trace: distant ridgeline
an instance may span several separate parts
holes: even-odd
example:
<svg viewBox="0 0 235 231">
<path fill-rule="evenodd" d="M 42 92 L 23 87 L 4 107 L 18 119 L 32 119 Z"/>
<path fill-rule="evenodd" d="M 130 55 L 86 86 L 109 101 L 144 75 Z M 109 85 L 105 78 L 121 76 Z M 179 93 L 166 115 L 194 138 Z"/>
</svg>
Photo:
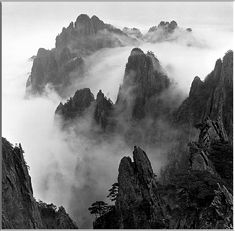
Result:
<svg viewBox="0 0 235 231">
<path fill-rule="evenodd" d="M 24 159 L 23 152 L 21 145 L 13 147 L 5 138 L 2 138 L 2 228 L 5 229 L 78 229 L 77 225 L 71 219 L 62 206 L 57 209 L 56 205 L 43 203 L 42 201 L 37 202 L 33 196 L 33 191 L 31 183 L 31 179 L 28 171 L 28 167 Z"/>
<path fill-rule="evenodd" d="M 185 30 L 179 27 L 175 21 L 170 22 L 162 22 L 157 26 L 152 26 L 144 36 L 137 28 L 125 28 L 121 30 L 109 24 L 105 23 L 96 16 L 90 17 L 84 14 L 80 14 L 77 18 L 75 22 L 71 22 L 67 28 L 63 28 L 61 33 L 56 38 L 55 48 L 48 50 L 41 48 L 38 50 L 37 55 L 32 58 L 33 64 L 30 75 L 27 81 L 26 88 L 26 92 L 27 96 L 41 94 L 45 92 L 47 86 L 51 87 L 63 98 L 70 96 L 71 92 L 74 92 L 73 83 L 84 77 L 85 67 L 85 62 L 84 58 L 103 48 L 110 48 L 128 46 L 126 45 L 136 46 L 144 42 L 156 42 L 176 40 L 181 36 L 192 33 L 190 28 Z"/>
</svg>

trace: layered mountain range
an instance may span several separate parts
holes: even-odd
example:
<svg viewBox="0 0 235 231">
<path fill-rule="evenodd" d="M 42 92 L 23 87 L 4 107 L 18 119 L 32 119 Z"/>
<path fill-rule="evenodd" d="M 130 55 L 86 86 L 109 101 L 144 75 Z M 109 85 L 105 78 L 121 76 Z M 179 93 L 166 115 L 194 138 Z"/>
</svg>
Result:
<svg viewBox="0 0 235 231">
<path fill-rule="evenodd" d="M 30 175 L 29 176 L 28 166 L 25 161 L 23 153 L 24 152 L 20 144 L 15 147 L 4 138 L 2 138 L 2 228 L 5 229 L 77 229 L 78 227 L 66 212 L 64 208 L 61 206 L 57 209 L 56 205 L 43 203 L 42 201 L 38 201 L 34 198 Z"/>
<path fill-rule="evenodd" d="M 56 110 L 56 114 L 61 115 L 64 122 L 68 122 L 72 119 L 82 116 L 87 110 L 92 111 L 94 120 L 103 130 L 123 132 L 129 134 L 134 131 L 138 133 L 137 127 L 145 126 L 145 129 L 141 129 L 140 133 L 147 132 L 149 137 L 155 129 L 156 121 L 160 120 L 170 122 L 172 126 L 183 127 L 181 126 L 191 127 L 209 117 L 216 122 L 222 133 L 225 140 L 232 140 L 232 126 L 233 122 L 232 115 L 233 90 L 232 86 L 233 80 L 233 51 L 228 51 L 222 59 L 217 60 L 213 71 L 202 82 L 199 77 L 195 77 L 192 83 L 188 97 L 183 102 L 178 108 L 177 105 L 178 97 L 172 97 L 172 88 L 173 84 L 166 74 L 159 61 L 151 51 L 145 54 L 140 48 L 134 48 L 131 52 L 126 65 L 123 82 L 119 89 L 116 102 L 114 103 L 103 94 L 101 89 L 95 99 L 89 88 L 79 90 L 64 104 L 60 103 Z M 146 125 L 146 120 L 149 125 Z"/>
<path fill-rule="evenodd" d="M 28 96 L 42 94 L 46 92 L 47 88 L 53 88 L 61 97 L 66 98 L 69 96 L 71 91 L 75 90 L 73 87 L 73 83 L 83 77 L 86 70 L 85 61 L 86 57 L 103 48 L 110 48 L 126 46 L 128 45 L 135 46 L 144 42 L 156 42 L 176 40 L 180 37 L 191 33 L 190 29 L 185 30 L 180 28 L 175 21 L 169 22 L 162 22 L 157 26 L 152 26 L 144 36 L 137 28 L 125 28 L 121 30 L 109 24 L 106 24 L 95 15 L 90 18 L 87 14 L 82 14 L 77 17 L 76 22 L 71 22 L 68 27 L 62 29 L 62 31 L 56 38 L 55 48 L 48 50 L 40 48 L 33 60 L 33 65 L 26 86 L 26 92 Z"/>
<path fill-rule="evenodd" d="M 60 102 L 55 112 L 55 121 L 59 120 L 62 131 L 69 132 L 70 126 L 76 126 L 81 121 L 89 121 L 89 139 L 110 139 L 118 135 L 124 139 L 126 146 L 134 146 L 133 159 L 129 157 L 122 157 L 118 172 L 118 190 L 114 202 L 106 212 L 97 216 L 93 224 L 93 228 L 196 228 L 208 229 L 213 228 L 232 228 L 233 160 L 233 51 L 228 51 L 223 58 L 217 60 L 213 71 L 202 81 L 199 77 L 195 77 L 192 83 L 188 97 L 181 103 L 174 89 L 174 83 L 169 77 L 155 54 L 150 51 L 145 53 L 137 46 L 144 42 L 152 43 L 177 40 L 184 36 L 192 35 L 192 28 L 183 29 L 179 27 L 175 21 L 167 22 L 162 21 L 158 26 L 152 26 L 144 36 L 139 29 L 126 27 L 122 30 L 105 23 L 96 16 L 91 17 L 82 14 L 56 37 L 56 46 L 51 50 L 40 48 L 33 60 L 33 64 L 30 76 L 27 82 L 27 96 L 44 94 L 48 88 L 52 88 L 64 99 L 69 99 L 64 103 Z M 4 137 L 2 141 L 3 147 L 3 228 L 78 228 L 62 206 L 58 210 L 55 205 L 34 200 L 30 176 L 24 159 L 21 145 L 13 147 Z M 95 97 L 89 88 L 80 89 L 78 83 L 85 76 L 86 68 L 86 58 L 101 49 L 119 47 L 128 45 L 135 46 L 130 52 L 125 68 L 123 81 L 119 88 L 116 102 L 112 102 L 100 89 Z M 158 176 L 154 173 L 151 162 L 144 150 L 139 147 L 161 148 L 162 155 L 166 155 L 167 163 Z M 83 136 L 83 131 L 78 127 L 77 133 Z M 71 91 L 76 93 L 71 97 Z"/>
<path fill-rule="evenodd" d="M 94 228 L 188 228 L 229 228 L 233 226 L 232 219 L 233 157 L 232 144 L 233 118 L 232 120 L 233 100 L 233 53 L 230 49 L 223 58 L 217 60 L 213 71 L 203 81 L 198 77 L 194 78 L 190 90 L 189 95 L 180 106 L 174 106 L 177 100 L 165 98 L 172 89 L 173 84 L 167 76 L 159 61 L 152 52 L 144 53 L 140 48 L 134 48 L 131 52 L 126 67 L 122 85 L 120 86 L 116 102 L 112 103 L 100 90 L 95 99 L 89 88 L 79 90 L 64 104 L 60 104 L 56 110 L 56 114 L 60 116 L 65 125 L 88 115 L 92 117 L 95 125 L 106 134 L 121 134 L 129 145 L 140 144 L 157 146 L 168 141 L 168 146 L 171 146 L 171 142 L 176 143 L 168 153 L 169 157 L 168 163 L 162 171 L 159 177 L 154 174 L 149 160 L 145 152 L 139 147 L 134 147 L 133 160 L 129 157 L 125 157 L 120 161 L 118 180 L 119 189 L 114 206 L 95 220 Z M 160 122 L 166 122 L 171 129 L 177 130 L 177 134 L 173 136 L 169 133 L 164 137 L 165 132 L 155 126 Z M 188 140 L 193 131 L 198 138 L 194 140 Z"/>
</svg>

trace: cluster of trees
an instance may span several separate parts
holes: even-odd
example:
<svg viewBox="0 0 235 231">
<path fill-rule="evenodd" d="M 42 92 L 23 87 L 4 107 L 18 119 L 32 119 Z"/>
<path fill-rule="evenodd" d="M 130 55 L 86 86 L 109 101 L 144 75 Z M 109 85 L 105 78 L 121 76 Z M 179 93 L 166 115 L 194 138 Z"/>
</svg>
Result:
<svg viewBox="0 0 235 231">
<path fill-rule="evenodd" d="M 103 201 L 97 201 L 93 203 L 92 204 L 90 208 L 89 206 L 88 210 L 90 211 L 90 213 L 95 215 L 96 219 L 101 216 L 110 211 L 114 208 L 114 205 L 110 205 Z M 112 202 L 116 201 L 118 194 L 118 183 L 114 183 L 110 189 L 109 190 L 109 194 L 107 196 L 111 201 Z"/>
<path fill-rule="evenodd" d="M 52 203 L 51 204 L 47 204 L 44 202 L 40 200 L 37 202 L 38 206 L 38 207 L 43 218 L 44 217 L 55 217 L 57 210 L 57 206 Z"/>
</svg>

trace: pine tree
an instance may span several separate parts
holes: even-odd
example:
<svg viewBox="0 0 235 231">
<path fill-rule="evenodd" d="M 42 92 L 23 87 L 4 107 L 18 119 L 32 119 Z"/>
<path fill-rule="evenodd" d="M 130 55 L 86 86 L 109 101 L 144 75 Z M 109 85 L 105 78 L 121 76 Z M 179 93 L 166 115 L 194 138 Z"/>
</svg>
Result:
<svg viewBox="0 0 235 231">
<path fill-rule="evenodd" d="M 111 189 L 109 189 L 109 193 L 107 197 L 112 201 L 115 201 L 117 197 L 118 193 L 118 188 L 119 190 L 118 183 L 115 183 L 113 184 Z"/>
</svg>

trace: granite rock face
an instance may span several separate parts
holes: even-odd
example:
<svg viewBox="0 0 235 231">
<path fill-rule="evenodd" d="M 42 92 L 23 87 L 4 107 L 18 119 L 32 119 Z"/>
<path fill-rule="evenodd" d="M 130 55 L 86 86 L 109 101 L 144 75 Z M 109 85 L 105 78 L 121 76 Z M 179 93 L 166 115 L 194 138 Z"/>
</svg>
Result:
<svg viewBox="0 0 235 231">
<path fill-rule="evenodd" d="M 107 98 L 101 90 L 97 94 L 96 100 L 88 87 L 77 91 L 76 91 L 75 95 L 69 99 L 66 103 L 60 103 L 57 108 L 55 112 L 55 116 L 60 116 L 64 128 L 76 119 L 78 119 L 82 117 L 86 117 L 87 113 L 90 113 L 92 119 L 94 123 L 100 127 L 101 131 L 105 132 L 107 128 L 111 125 L 112 121 L 111 119 L 113 111 L 113 104 L 111 100 Z"/>
<path fill-rule="evenodd" d="M 134 48 L 131 52 L 126 65 L 124 78 L 123 80 L 123 84 L 120 86 L 115 106 L 120 113 L 125 114 L 127 117 L 137 119 L 142 119 L 147 116 L 157 116 L 158 112 L 163 112 L 165 107 L 160 108 L 163 103 L 162 99 L 159 97 L 163 91 L 167 89 L 170 85 L 170 81 L 164 71 L 159 61 L 151 51 L 146 54 L 139 48 Z M 153 110 L 154 106 L 157 110 Z"/>
<path fill-rule="evenodd" d="M 198 162 L 198 158 L 192 159 L 192 157 L 195 153 L 190 149 L 191 158 L 188 163 L 188 167 L 179 171 L 174 171 L 174 173 L 167 182 L 161 182 L 154 173 L 149 160 L 145 152 L 138 147 L 134 147 L 133 162 L 130 157 L 123 157 L 119 166 L 118 185 L 119 185 L 117 198 L 113 209 L 95 220 L 93 228 L 97 229 L 116 228 L 116 229 L 129 228 L 140 228 L 183 229 L 202 229 L 233 228 L 232 215 L 233 217 L 232 183 L 230 177 L 230 182 L 226 182 L 224 176 L 216 165 L 219 157 L 212 154 L 214 152 L 209 148 L 206 150 L 202 143 L 197 143 L 201 150 L 208 151 L 206 159 L 202 156 L 202 161 Z M 217 140 L 221 146 L 231 145 L 222 141 Z M 232 152 L 222 153 L 229 156 L 230 162 L 232 159 Z M 232 170 L 230 166 L 227 173 L 231 178 Z M 200 137 L 198 142 L 201 142 Z M 218 138 L 216 137 L 213 142 Z M 224 167 L 229 163 L 227 162 Z"/>
<path fill-rule="evenodd" d="M 43 228 L 43 225 L 36 201 L 33 196 L 33 191 L 31 183 L 31 179 L 28 172 L 27 166 L 24 159 L 23 155 L 23 151 L 21 146 L 17 147 L 13 147 L 6 139 L 2 138 L 2 198 L 2 220 L 2 224 L 3 228 Z"/>
<path fill-rule="evenodd" d="M 57 212 L 56 210 L 57 216 L 56 221 L 53 218 L 46 224 L 45 220 L 41 212 L 40 207 L 33 196 L 33 191 L 31 183 L 31 179 L 28 171 L 28 167 L 24 159 L 23 152 L 21 145 L 13 147 L 5 138 L 2 138 L 2 228 L 7 229 L 31 229 L 54 228 L 78 228 L 75 224 L 64 210 L 60 212 L 60 208 Z M 56 226 L 52 223 L 56 223 Z"/>
<path fill-rule="evenodd" d="M 100 90 L 97 95 L 96 99 L 96 103 L 94 115 L 95 121 L 100 125 L 103 130 L 105 130 L 108 125 L 109 125 L 111 114 L 113 110 L 113 104 L 111 100 L 106 98 L 102 92 L 101 90 Z"/>
<path fill-rule="evenodd" d="M 55 112 L 58 115 L 62 116 L 63 120 L 71 120 L 83 115 L 86 109 L 88 109 L 95 100 L 94 97 L 89 88 L 83 88 L 85 89 L 77 90 L 74 95 L 74 96 L 67 100 L 67 102 L 63 104 L 61 102 L 58 106 Z"/>
<path fill-rule="evenodd" d="M 119 166 L 118 185 L 119 185 L 118 196 L 113 210 L 104 216 L 114 219 L 116 222 L 114 227 L 122 229 L 135 228 L 165 228 L 161 205 L 161 200 L 158 195 L 157 191 L 158 187 L 150 162 L 145 152 L 139 147 L 135 147 L 133 154 L 133 162 L 130 157 L 126 157 L 122 158 Z M 105 217 L 101 217 L 96 220 L 94 224 L 94 228 L 106 228 L 103 222 Z M 110 223 L 108 222 L 109 228 L 113 228 Z"/>
<path fill-rule="evenodd" d="M 78 229 L 77 225 L 74 222 L 69 216 L 66 212 L 63 206 L 60 206 L 57 210 L 57 207 L 53 204 L 47 204 L 40 201 L 38 202 L 37 202 L 43 224 L 43 228 L 46 229 Z"/>
<path fill-rule="evenodd" d="M 59 51 L 55 49 L 49 50 L 43 49 L 45 48 L 40 48 L 36 56 L 33 60 L 33 64 L 30 75 L 27 81 L 26 87 L 26 91 L 27 95 L 34 94 L 42 94 L 46 91 L 46 87 L 52 88 L 63 97 L 67 96 L 67 89 L 70 87 L 74 80 L 74 78 L 80 78 L 83 76 L 84 68 L 84 61 L 82 57 L 73 52 L 68 48 L 66 47 Z"/>
<path fill-rule="evenodd" d="M 232 140 L 233 132 L 233 115 L 233 59 L 233 51 L 228 51 L 223 58 L 223 60 L 219 59 L 216 62 L 214 70 L 208 75 L 204 81 L 201 81 L 199 77 L 195 77 L 192 83 L 190 91 L 189 96 L 182 104 L 179 108 L 175 116 L 178 123 L 186 123 L 190 125 L 194 125 L 198 123 L 208 117 L 213 120 L 217 122 L 221 129 L 222 133 L 226 133 L 229 139 Z"/>
</svg>

